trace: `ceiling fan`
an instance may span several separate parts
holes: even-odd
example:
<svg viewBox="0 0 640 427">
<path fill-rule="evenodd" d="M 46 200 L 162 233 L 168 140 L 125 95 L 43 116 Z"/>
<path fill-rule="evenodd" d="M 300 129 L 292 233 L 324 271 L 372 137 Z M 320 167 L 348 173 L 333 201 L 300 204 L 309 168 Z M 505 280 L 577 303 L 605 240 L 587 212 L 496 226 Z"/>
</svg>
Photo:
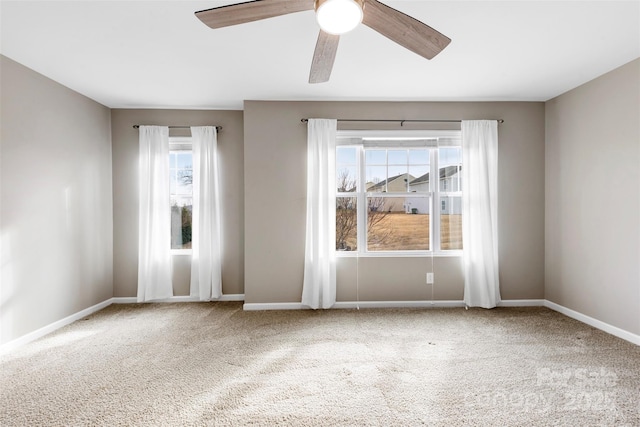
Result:
<svg viewBox="0 0 640 427">
<path fill-rule="evenodd" d="M 310 72 L 309 83 L 320 83 L 328 81 L 333 67 L 339 41 L 341 35 L 355 28 L 358 24 L 362 23 L 404 47 L 425 58 L 432 59 L 450 43 L 451 39 L 418 20 L 376 0 L 255 0 L 213 8 L 196 12 L 196 17 L 209 27 L 215 29 L 303 11 L 315 10 L 318 23 L 321 29 L 316 45 Z"/>
</svg>

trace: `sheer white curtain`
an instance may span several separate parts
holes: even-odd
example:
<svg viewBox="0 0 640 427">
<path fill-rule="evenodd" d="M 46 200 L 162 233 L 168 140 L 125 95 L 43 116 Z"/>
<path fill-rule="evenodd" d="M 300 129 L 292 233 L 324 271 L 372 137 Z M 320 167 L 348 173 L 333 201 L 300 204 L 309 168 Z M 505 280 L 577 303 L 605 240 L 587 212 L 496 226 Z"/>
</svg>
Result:
<svg viewBox="0 0 640 427">
<path fill-rule="evenodd" d="M 336 201 L 335 158 L 335 145 L 337 129 L 337 119 L 308 119 L 307 184 L 306 240 L 305 251 L 305 259 L 302 304 L 314 309 L 323 308 L 330 308 L 335 303 L 336 295 L 335 227 Z"/>
<path fill-rule="evenodd" d="M 462 121 L 463 171 L 462 177 L 463 199 L 463 265 L 465 281 L 464 290 L 464 301 L 467 306 L 473 307 L 494 308 L 500 302 L 499 281 L 497 212 L 498 204 L 497 184 L 498 166 L 498 140 L 497 121 L 481 120 L 479 121 Z"/>
<path fill-rule="evenodd" d="M 171 223 L 169 177 L 169 132 L 168 127 L 153 126 L 139 126 L 139 244 L 138 269 L 138 286 L 137 301 L 142 302 L 173 297 L 172 280 L 172 270 L 170 250 L 171 246 Z"/>
<path fill-rule="evenodd" d="M 206 127 L 191 127 L 193 158 L 193 199 L 192 222 L 192 254 L 190 295 L 204 301 L 221 298 L 222 292 L 221 257 L 221 235 L 219 177 L 216 127 L 208 126 Z"/>
</svg>

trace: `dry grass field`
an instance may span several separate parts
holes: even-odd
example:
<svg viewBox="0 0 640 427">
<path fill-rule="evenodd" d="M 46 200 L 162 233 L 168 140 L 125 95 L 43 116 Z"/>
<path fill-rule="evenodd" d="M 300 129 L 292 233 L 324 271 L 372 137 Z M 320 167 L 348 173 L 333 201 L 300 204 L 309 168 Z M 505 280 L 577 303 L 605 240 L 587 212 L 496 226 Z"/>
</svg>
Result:
<svg viewBox="0 0 640 427">
<path fill-rule="evenodd" d="M 390 213 L 370 231 L 368 238 L 368 251 L 416 250 L 430 250 L 429 215 L 414 215 L 401 213 Z M 462 228 L 461 215 L 442 215 L 441 220 L 441 249 L 445 250 L 462 249 Z M 355 233 L 347 239 L 347 243 L 351 248 L 356 249 L 356 240 Z"/>
<path fill-rule="evenodd" d="M 446 250 L 457 250 L 462 249 L 462 216 L 458 214 L 459 215 L 445 215 L 441 216 L 441 249 Z"/>
</svg>

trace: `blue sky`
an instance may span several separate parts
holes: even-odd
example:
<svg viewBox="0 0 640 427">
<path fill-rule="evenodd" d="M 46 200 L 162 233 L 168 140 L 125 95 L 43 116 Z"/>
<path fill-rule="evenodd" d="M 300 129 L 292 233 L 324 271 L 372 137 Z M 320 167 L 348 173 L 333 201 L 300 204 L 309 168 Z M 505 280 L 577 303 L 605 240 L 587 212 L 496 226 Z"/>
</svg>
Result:
<svg viewBox="0 0 640 427">
<path fill-rule="evenodd" d="M 367 149 L 365 154 L 366 170 L 366 182 L 378 182 L 390 177 L 408 173 L 416 178 L 430 172 L 429 149 Z M 357 166 L 357 147 L 337 147 L 336 154 L 337 173 L 348 171 L 349 177 L 355 181 Z M 439 167 L 443 167 L 461 163 L 461 149 L 457 147 L 444 147 L 439 149 Z"/>
</svg>

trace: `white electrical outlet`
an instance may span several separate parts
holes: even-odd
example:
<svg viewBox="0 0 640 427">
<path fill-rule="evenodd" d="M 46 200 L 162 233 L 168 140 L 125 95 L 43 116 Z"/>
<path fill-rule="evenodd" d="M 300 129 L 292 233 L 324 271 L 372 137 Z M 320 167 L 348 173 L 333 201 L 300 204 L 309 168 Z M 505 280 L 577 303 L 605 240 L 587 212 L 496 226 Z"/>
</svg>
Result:
<svg viewBox="0 0 640 427">
<path fill-rule="evenodd" d="M 426 284 L 433 284 L 434 282 L 434 274 L 432 273 L 426 273 Z"/>
</svg>

